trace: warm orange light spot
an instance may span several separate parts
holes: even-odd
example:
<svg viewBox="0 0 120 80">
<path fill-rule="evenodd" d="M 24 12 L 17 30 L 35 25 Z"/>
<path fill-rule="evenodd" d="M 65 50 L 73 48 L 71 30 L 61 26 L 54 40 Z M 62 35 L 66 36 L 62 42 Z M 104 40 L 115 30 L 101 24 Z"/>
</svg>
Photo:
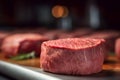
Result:
<svg viewBox="0 0 120 80">
<path fill-rule="evenodd" d="M 57 5 L 53 7 L 52 10 L 52 15 L 57 18 L 66 17 L 68 14 L 68 9 L 64 6 Z"/>
</svg>

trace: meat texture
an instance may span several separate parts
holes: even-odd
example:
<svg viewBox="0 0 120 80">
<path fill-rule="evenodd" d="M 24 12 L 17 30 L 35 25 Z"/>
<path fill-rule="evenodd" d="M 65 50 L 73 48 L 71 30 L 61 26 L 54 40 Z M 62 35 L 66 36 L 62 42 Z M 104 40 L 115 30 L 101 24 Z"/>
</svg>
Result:
<svg viewBox="0 0 120 80">
<path fill-rule="evenodd" d="M 83 36 L 88 34 L 91 33 L 92 30 L 91 29 L 81 28 L 80 29 L 69 31 L 56 30 L 52 30 L 45 33 L 44 35 L 50 39 L 51 40 L 58 39 L 71 38 Z"/>
<path fill-rule="evenodd" d="M 49 39 L 51 40 L 58 39 L 58 34 L 59 34 L 63 31 L 57 30 L 51 30 L 47 31 L 45 34 L 44 32 L 44 36 L 45 36 Z"/>
<path fill-rule="evenodd" d="M 68 38 L 66 39 L 62 39 L 47 41 L 42 43 L 41 49 L 40 66 L 44 71 L 48 71 L 49 72 L 62 74 L 79 75 L 87 75 L 100 72 L 102 69 L 102 67 L 104 59 L 104 54 L 106 51 L 104 47 L 105 47 L 104 43 L 105 43 L 104 39 L 96 39 L 80 38 Z"/>
<path fill-rule="evenodd" d="M 0 32 L 0 51 L 1 49 L 1 45 L 5 37 L 9 35 L 7 32 Z"/>
<path fill-rule="evenodd" d="M 120 59 L 120 39 L 119 37 L 116 41 L 115 46 L 115 52 L 118 58 Z"/>
<path fill-rule="evenodd" d="M 5 38 L 2 44 L 2 48 L 1 46 L 2 50 L 2 52 L 8 57 L 15 56 L 20 53 L 28 53 L 32 51 L 35 51 L 37 56 L 38 55 L 40 54 L 40 49 L 39 51 L 42 42 L 47 40 L 48 39 L 38 34 L 28 33 L 25 34 L 16 34 L 9 36 Z"/>
<path fill-rule="evenodd" d="M 80 29 L 74 30 L 70 32 L 65 32 L 58 34 L 58 38 L 60 39 L 69 38 L 77 38 L 78 36 L 78 38 L 82 36 L 86 35 L 92 32 L 92 30 L 91 29 L 81 28 Z"/>
<path fill-rule="evenodd" d="M 120 36 L 119 32 L 115 31 L 111 31 L 110 30 L 106 31 L 101 31 L 93 32 L 93 33 L 86 36 L 83 36 L 89 38 L 101 39 L 105 39 L 106 41 L 106 47 L 108 50 L 108 52 L 114 52 L 115 48 L 114 50 L 115 42 L 115 40 Z"/>
</svg>

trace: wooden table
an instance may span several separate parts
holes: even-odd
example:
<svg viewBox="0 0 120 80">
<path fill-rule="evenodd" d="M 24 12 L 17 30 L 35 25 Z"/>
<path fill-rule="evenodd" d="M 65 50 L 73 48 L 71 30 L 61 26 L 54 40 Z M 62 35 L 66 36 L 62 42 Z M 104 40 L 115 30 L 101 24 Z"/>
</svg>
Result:
<svg viewBox="0 0 120 80">
<path fill-rule="evenodd" d="M 1 53 L 0 56 L 0 60 L 1 60 L 12 63 L 22 65 L 24 66 L 37 67 L 37 68 L 40 67 L 40 59 L 38 58 L 31 59 L 23 60 L 17 60 L 19 61 L 13 60 L 6 58 L 5 57 L 3 53 Z"/>
</svg>

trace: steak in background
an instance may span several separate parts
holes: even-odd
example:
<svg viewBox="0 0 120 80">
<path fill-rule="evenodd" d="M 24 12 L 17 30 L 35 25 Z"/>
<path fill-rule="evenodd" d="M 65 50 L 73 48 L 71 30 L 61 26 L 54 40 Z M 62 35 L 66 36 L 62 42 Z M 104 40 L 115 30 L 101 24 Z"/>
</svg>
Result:
<svg viewBox="0 0 120 80">
<path fill-rule="evenodd" d="M 108 52 L 114 52 L 115 51 L 114 47 L 115 45 L 115 41 L 119 36 L 120 38 L 120 33 L 117 31 L 113 31 L 108 30 L 104 31 L 100 31 L 94 32 L 88 35 L 82 37 L 89 38 L 101 39 L 105 39 L 106 41 L 106 47 L 108 50 Z"/>
<path fill-rule="evenodd" d="M 89 34 L 93 31 L 91 29 L 85 28 L 80 28 L 75 30 L 74 30 L 70 32 L 66 32 L 59 34 L 58 35 L 59 40 L 60 39 L 69 38 L 77 38 L 78 36 L 78 38 L 85 35 Z"/>
<path fill-rule="evenodd" d="M 14 34 L 9 36 L 4 39 L 1 47 L 2 51 L 6 56 L 6 57 L 10 57 L 15 56 L 18 54 L 23 53 L 28 53 L 34 51 L 35 51 L 37 56 L 38 55 L 40 54 L 40 46 L 42 42 L 48 40 L 48 39 L 38 34 L 28 33 L 24 34 Z M 39 47 L 39 52 L 38 50 Z"/>
<path fill-rule="evenodd" d="M 45 36 L 51 40 L 60 39 L 67 38 L 71 38 L 83 36 L 88 34 L 92 32 L 92 30 L 90 29 L 84 28 L 80 28 L 80 29 L 69 31 L 55 30 L 51 30 L 45 33 L 44 36 Z"/>
<path fill-rule="evenodd" d="M 58 39 L 58 35 L 62 33 L 62 31 L 60 30 L 51 30 L 47 31 L 45 34 L 44 32 L 44 36 L 51 40 Z"/>
<path fill-rule="evenodd" d="M 102 66 L 104 61 L 105 51 L 106 53 L 104 42 L 105 44 L 105 40 L 103 39 L 96 39 L 80 38 L 68 38 L 66 39 L 62 39 L 46 41 L 42 43 L 41 50 L 40 62 L 40 66 L 44 71 L 48 71 L 49 72 L 62 74 L 79 75 L 87 75 L 100 72 L 102 70 Z"/>
<path fill-rule="evenodd" d="M 115 46 L 115 51 L 116 55 L 120 60 L 120 39 L 119 37 L 116 41 Z"/>
<path fill-rule="evenodd" d="M 4 39 L 6 37 L 9 35 L 8 32 L 0 32 L 0 49 L 1 51 L 1 46 Z"/>
<path fill-rule="evenodd" d="M 87 35 L 91 33 L 92 31 L 93 33 L 93 30 L 88 28 L 79 28 L 81 29 L 77 29 L 73 31 L 74 37 L 78 37 L 79 39 L 79 37 Z"/>
</svg>

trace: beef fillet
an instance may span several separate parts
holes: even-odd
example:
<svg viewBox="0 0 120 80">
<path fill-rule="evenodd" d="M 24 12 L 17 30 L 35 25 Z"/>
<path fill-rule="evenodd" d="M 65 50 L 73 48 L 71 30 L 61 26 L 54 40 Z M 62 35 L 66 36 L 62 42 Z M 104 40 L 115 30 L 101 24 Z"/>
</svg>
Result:
<svg viewBox="0 0 120 80">
<path fill-rule="evenodd" d="M 1 49 L 2 47 L 2 52 L 8 57 L 15 56 L 20 53 L 28 53 L 34 51 L 35 51 L 37 56 L 38 55 L 40 54 L 40 49 L 39 51 L 42 42 L 47 40 L 48 39 L 38 34 L 28 33 L 25 34 L 14 34 L 5 38 L 3 41 L 2 45 Z"/>
<path fill-rule="evenodd" d="M 62 39 L 47 41 L 42 43 L 41 50 L 41 56 L 40 61 L 41 65 L 40 65 L 43 70 L 46 71 L 54 73 L 64 74 L 79 75 L 86 75 L 100 72 L 102 69 L 102 67 L 104 59 L 105 48 L 104 43 L 105 41 L 102 39 L 96 39 L 80 38 L 68 38 L 66 39 Z"/>
<path fill-rule="evenodd" d="M 105 39 L 106 41 L 106 47 L 108 50 L 108 52 L 114 52 L 115 48 L 114 50 L 115 42 L 115 40 L 120 36 L 119 32 L 115 31 L 111 31 L 110 30 L 106 31 L 102 31 L 94 32 L 91 34 L 83 37 L 91 38 L 100 39 Z"/>
<path fill-rule="evenodd" d="M 3 41 L 5 37 L 9 35 L 7 32 L 0 32 L 0 49 L 1 51 L 1 46 Z"/>
</svg>

